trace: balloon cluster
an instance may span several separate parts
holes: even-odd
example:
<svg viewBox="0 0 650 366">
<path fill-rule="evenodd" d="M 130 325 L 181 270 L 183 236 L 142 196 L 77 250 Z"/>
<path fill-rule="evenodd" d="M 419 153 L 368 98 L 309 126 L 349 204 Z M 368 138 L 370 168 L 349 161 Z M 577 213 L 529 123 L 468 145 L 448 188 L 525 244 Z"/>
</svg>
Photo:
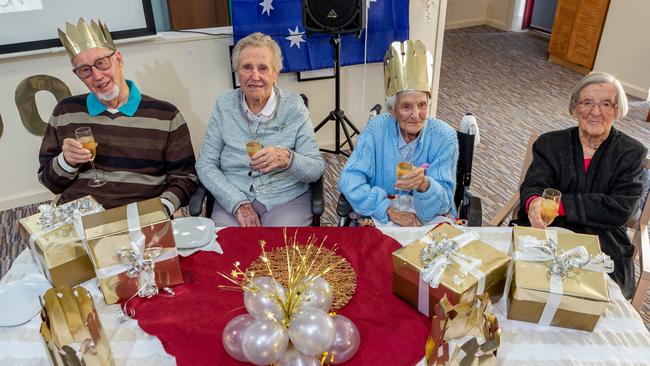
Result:
<svg viewBox="0 0 650 366">
<path fill-rule="evenodd" d="M 315 239 L 310 237 L 306 245 L 299 245 L 294 235 L 293 244 L 274 250 L 271 254 L 265 251 L 265 241 L 259 241 L 263 253 L 260 257 L 267 275 L 259 275 L 256 270 L 242 271 L 237 261 L 230 275 L 220 274 L 237 286 L 220 286 L 233 289 L 239 288 L 244 290 L 244 304 L 248 313 L 232 318 L 224 328 L 222 336 L 223 347 L 230 356 L 240 361 L 252 363 L 256 365 L 299 366 L 331 364 L 340 364 L 352 358 L 359 348 L 360 340 L 359 331 L 351 320 L 342 315 L 330 313 L 336 292 L 325 278 L 335 272 L 346 260 L 321 246 L 314 245 Z M 278 249 L 282 252 L 282 256 L 276 256 Z"/>
<path fill-rule="evenodd" d="M 244 303 L 248 313 L 235 317 L 225 326 L 222 336 L 222 343 L 228 354 L 239 361 L 250 362 L 257 365 L 268 365 L 273 363 L 278 366 L 320 366 L 323 358 L 327 363 L 338 364 L 348 361 L 357 352 L 360 342 L 359 331 L 351 320 L 340 314 L 331 316 L 327 313 L 332 303 L 332 290 L 327 281 L 321 277 L 306 277 L 298 289 L 297 306 L 293 307 L 293 313 L 286 314 L 285 309 L 289 309 L 287 290 L 272 277 L 255 277 L 244 291 Z"/>
</svg>

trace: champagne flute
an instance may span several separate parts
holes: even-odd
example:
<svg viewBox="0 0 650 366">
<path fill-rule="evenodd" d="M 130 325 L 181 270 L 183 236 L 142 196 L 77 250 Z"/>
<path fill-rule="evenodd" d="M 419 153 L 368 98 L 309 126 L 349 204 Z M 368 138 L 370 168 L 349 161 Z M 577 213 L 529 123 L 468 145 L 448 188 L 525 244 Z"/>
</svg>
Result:
<svg viewBox="0 0 650 366">
<path fill-rule="evenodd" d="M 246 147 L 247 155 L 248 153 L 250 159 L 253 159 L 253 156 L 259 151 L 263 148 L 263 147 L 260 141 L 256 140 L 253 140 L 246 143 Z M 257 193 L 264 193 L 264 187 L 262 179 L 262 174 L 260 171 L 259 176 L 260 182 L 258 188 L 254 190 Z M 252 172 L 249 172 L 249 175 L 252 175 Z"/>
<path fill-rule="evenodd" d="M 562 194 L 559 190 L 548 188 L 543 191 L 541 206 L 541 218 L 546 226 L 550 225 L 558 214 Z"/>
<path fill-rule="evenodd" d="M 93 187 L 98 187 L 103 186 L 106 182 L 105 180 L 99 179 L 97 171 L 94 164 L 94 160 L 96 156 L 96 150 L 97 144 L 95 141 L 92 131 L 90 127 L 81 127 L 76 129 L 75 128 L 75 133 L 77 141 L 81 143 L 84 148 L 89 150 L 91 154 L 90 162 L 92 170 L 94 174 L 94 178 L 88 182 L 88 186 Z"/>
<path fill-rule="evenodd" d="M 409 162 L 398 162 L 396 170 L 396 173 L 398 180 L 400 179 L 405 175 L 411 172 L 415 169 L 413 165 Z M 402 190 L 398 190 L 397 195 L 395 199 L 395 203 L 394 208 L 398 210 L 403 211 L 408 209 L 407 197 Z"/>
</svg>

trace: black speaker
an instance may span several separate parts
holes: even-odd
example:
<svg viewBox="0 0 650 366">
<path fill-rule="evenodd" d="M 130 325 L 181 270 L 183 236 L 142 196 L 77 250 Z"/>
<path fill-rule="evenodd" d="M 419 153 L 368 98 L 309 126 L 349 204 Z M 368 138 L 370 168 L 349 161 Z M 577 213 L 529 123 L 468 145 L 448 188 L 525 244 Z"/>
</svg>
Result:
<svg viewBox="0 0 650 366">
<path fill-rule="evenodd" d="M 364 10 L 363 5 L 366 0 L 302 0 L 303 27 L 308 31 L 318 33 L 330 33 L 334 34 L 351 33 L 356 32 L 362 29 L 363 25 Z"/>
</svg>

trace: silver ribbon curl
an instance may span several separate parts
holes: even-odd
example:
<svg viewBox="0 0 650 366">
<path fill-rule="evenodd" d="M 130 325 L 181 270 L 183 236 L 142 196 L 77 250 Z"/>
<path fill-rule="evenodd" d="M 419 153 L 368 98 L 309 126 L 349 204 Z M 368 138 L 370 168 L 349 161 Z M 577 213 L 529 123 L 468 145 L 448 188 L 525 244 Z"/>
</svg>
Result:
<svg viewBox="0 0 650 366">
<path fill-rule="evenodd" d="M 444 234 L 438 234 L 431 238 L 427 236 L 419 240 L 427 244 L 420 252 L 420 260 L 424 267 L 421 273 L 421 278 L 433 288 L 437 288 L 446 269 L 450 264 L 455 263 L 459 266 L 460 272 L 464 275 L 470 274 L 484 278 L 484 274 L 477 270 L 482 263 L 481 259 L 466 255 L 459 252 L 459 249 L 473 241 L 479 239 L 479 235 L 475 232 L 471 231 L 467 231 L 462 234 L 450 239 Z"/>
<path fill-rule="evenodd" d="M 602 252 L 591 257 L 584 246 L 577 246 L 565 251 L 552 239 L 540 240 L 531 236 L 521 236 L 515 254 L 515 260 L 542 262 L 546 262 L 549 276 L 557 275 L 563 279 L 572 278 L 583 269 L 596 272 L 607 273 L 613 272 L 614 268 L 614 262 L 607 255 Z"/>
</svg>

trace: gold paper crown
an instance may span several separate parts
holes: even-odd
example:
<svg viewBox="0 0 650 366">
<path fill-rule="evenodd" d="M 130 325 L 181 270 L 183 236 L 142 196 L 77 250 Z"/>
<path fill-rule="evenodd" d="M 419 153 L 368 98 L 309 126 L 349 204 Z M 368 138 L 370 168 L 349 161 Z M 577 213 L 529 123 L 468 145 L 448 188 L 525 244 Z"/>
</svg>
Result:
<svg viewBox="0 0 650 366">
<path fill-rule="evenodd" d="M 403 42 L 392 42 L 387 51 L 384 57 L 384 69 L 385 93 L 386 97 L 390 97 L 398 92 L 406 90 L 413 90 L 426 92 L 430 94 L 432 84 L 433 70 L 433 57 L 424 44 L 420 41 L 407 40 Z"/>
<path fill-rule="evenodd" d="M 71 59 L 80 53 L 88 49 L 100 47 L 114 50 L 116 49 L 112 38 L 105 24 L 98 19 L 96 23 L 93 19 L 89 27 L 83 19 L 79 18 L 76 28 L 73 24 L 66 22 L 66 34 L 58 28 L 58 34 L 61 41 Z"/>
</svg>

